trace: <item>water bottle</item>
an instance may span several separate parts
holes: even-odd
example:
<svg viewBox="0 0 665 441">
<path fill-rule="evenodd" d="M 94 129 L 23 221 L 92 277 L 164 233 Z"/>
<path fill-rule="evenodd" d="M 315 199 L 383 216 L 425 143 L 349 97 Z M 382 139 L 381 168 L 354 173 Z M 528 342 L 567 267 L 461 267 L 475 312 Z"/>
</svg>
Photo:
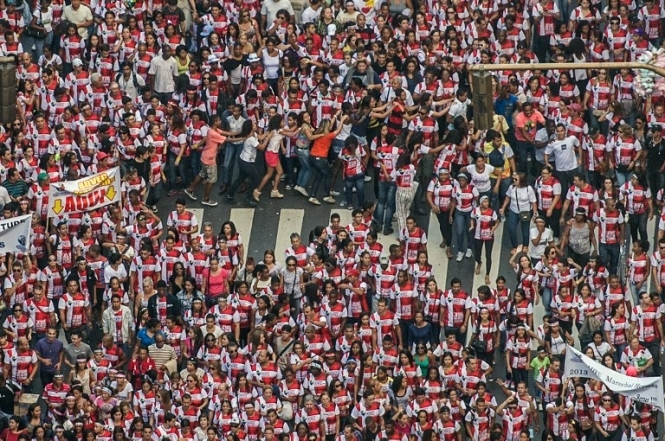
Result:
<svg viewBox="0 0 665 441">
<path fill-rule="evenodd" d="M 532 427 L 530 428 L 529 429 L 529 437 L 531 440 L 534 439 L 534 431 Z"/>
<path fill-rule="evenodd" d="M 660 349 L 660 354 L 662 357 L 665 353 L 665 346 L 662 346 L 661 344 Z"/>
</svg>

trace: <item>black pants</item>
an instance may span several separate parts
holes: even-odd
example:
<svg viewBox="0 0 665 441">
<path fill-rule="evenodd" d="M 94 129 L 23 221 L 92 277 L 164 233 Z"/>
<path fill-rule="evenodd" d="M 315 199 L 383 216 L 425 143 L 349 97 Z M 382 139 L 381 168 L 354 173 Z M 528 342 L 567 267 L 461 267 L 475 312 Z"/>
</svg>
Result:
<svg viewBox="0 0 665 441">
<path fill-rule="evenodd" d="M 247 187 L 246 199 L 251 200 L 252 198 L 253 190 L 258 187 L 261 177 L 259 174 L 255 163 L 245 161 L 241 159 L 238 159 L 238 167 L 239 171 L 238 176 L 231 186 L 228 191 L 228 197 L 233 198 L 240 185 L 249 179 L 249 183 Z"/>
<path fill-rule="evenodd" d="M 631 238 L 634 243 L 638 239 L 638 234 L 640 240 L 648 240 L 647 225 L 647 216 L 646 212 L 639 214 L 629 214 L 629 223 Z"/>
<path fill-rule="evenodd" d="M 491 240 L 486 240 L 474 239 L 474 254 L 476 263 L 479 265 L 482 263 L 481 254 L 482 249 L 484 244 L 485 250 L 485 266 L 486 270 L 485 274 L 489 275 L 491 270 L 492 260 L 491 258 L 494 241 L 493 237 Z"/>
<path fill-rule="evenodd" d="M 55 372 L 56 371 L 52 371 L 50 372 L 44 371 L 43 366 L 41 370 L 40 368 L 40 379 L 42 384 L 42 388 L 43 388 L 47 385 L 52 383 L 54 378 Z"/>
<path fill-rule="evenodd" d="M 545 210 L 538 210 L 538 214 L 545 219 L 546 227 L 552 229 L 553 235 L 556 238 L 560 238 L 560 225 L 559 221 L 561 214 L 561 209 L 553 209 L 551 217 L 546 215 L 547 211 Z"/>
<path fill-rule="evenodd" d="M 464 347 L 466 344 L 466 332 L 462 333 L 459 328 L 449 327 L 445 327 L 444 331 L 446 336 L 450 334 L 450 333 L 454 333 L 456 337 L 457 342 L 460 342 Z"/>
<path fill-rule="evenodd" d="M 653 372 L 655 376 L 661 376 L 661 372 L 660 359 L 661 358 L 660 351 L 660 342 L 657 338 L 650 342 L 640 342 L 640 344 L 648 350 L 651 354 L 654 362 L 652 366 Z"/>
<path fill-rule="evenodd" d="M 445 242 L 446 246 L 451 247 L 452 245 L 452 231 L 453 227 L 449 220 L 449 211 L 442 211 L 436 215 L 439 224 L 439 228 L 443 239 Z"/>
</svg>

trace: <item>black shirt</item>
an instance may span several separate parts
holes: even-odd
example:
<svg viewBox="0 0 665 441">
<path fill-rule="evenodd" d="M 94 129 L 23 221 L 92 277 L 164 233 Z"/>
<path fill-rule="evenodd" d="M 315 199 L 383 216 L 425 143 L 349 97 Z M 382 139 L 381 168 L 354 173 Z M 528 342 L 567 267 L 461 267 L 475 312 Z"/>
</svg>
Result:
<svg viewBox="0 0 665 441">
<path fill-rule="evenodd" d="M 648 153 L 648 160 L 646 161 L 647 167 L 650 171 L 655 171 L 661 168 L 665 162 L 665 138 L 661 137 L 660 141 L 658 143 L 654 143 L 653 138 L 648 138 L 645 147 Z"/>
<path fill-rule="evenodd" d="M 14 412 L 14 406 L 15 392 L 6 384 L 0 388 L 0 409 L 3 413 L 12 415 Z"/>
</svg>

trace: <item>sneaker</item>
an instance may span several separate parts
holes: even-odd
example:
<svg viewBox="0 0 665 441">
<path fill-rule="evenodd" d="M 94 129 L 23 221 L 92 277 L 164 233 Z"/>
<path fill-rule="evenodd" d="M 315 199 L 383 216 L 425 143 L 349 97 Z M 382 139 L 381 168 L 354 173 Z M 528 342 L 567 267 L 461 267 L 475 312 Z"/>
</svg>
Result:
<svg viewBox="0 0 665 441">
<path fill-rule="evenodd" d="M 352 189 L 352 193 L 356 193 L 357 191 L 357 190 L 354 186 Z"/>
<path fill-rule="evenodd" d="M 336 200 L 332 196 L 325 197 L 323 200 L 328 203 L 333 204 L 335 204 Z"/>
<path fill-rule="evenodd" d="M 295 186 L 294 189 L 296 191 L 302 195 L 306 197 L 309 197 L 309 195 L 305 188 L 304 188 L 300 186 Z"/>
<path fill-rule="evenodd" d="M 346 201 L 342 200 L 339 205 L 341 207 L 345 207 L 346 205 Z"/>
<path fill-rule="evenodd" d="M 315 205 L 321 205 L 321 203 L 318 199 L 314 197 L 311 197 L 307 200 L 311 203 Z"/>
<path fill-rule="evenodd" d="M 272 198 L 277 198 L 279 199 L 284 198 L 284 195 L 279 192 L 279 190 L 272 190 L 270 196 Z"/>
<path fill-rule="evenodd" d="M 347 205 L 347 210 L 352 211 L 354 209 L 352 205 Z"/>
<path fill-rule="evenodd" d="M 340 194 L 339 192 L 335 191 L 330 191 L 330 196 L 335 197 L 339 196 Z"/>
<path fill-rule="evenodd" d="M 227 195 L 226 200 L 228 204 L 232 205 L 236 205 L 237 203 L 235 199 L 234 198 Z"/>
<path fill-rule="evenodd" d="M 176 195 L 180 192 L 177 190 L 174 189 L 170 190 L 167 194 L 167 196 L 171 197 Z"/>
<path fill-rule="evenodd" d="M 283 174 L 280 178 L 280 182 L 284 182 L 286 179 L 286 174 Z"/>
<path fill-rule="evenodd" d="M 463 260 L 464 254 L 463 252 L 458 252 L 457 255 L 456 260 L 457 262 L 461 262 Z"/>
<path fill-rule="evenodd" d="M 194 195 L 192 191 L 188 189 L 184 189 L 184 192 L 191 200 L 196 201 L 197 199 L 198 198 Z"/>
<path fill-rule="evenodd" d="M 385 229 L 383 232 L 384 235 L 389 236 L 387 235 L 392 235 L 394 233 L 394 229 L 392 228 L 387 228 L 389 229 Z"/>
<path fill-rule="evenodd" d="M 288 184 L 285 186 L 286 191 L 287 190 L 292 190 L 292 186 Z"/>
<path fill-rule="evenodd" d="M 261 193 L 256 189 L 254 189 L 253 192 L 253 197 L 255 201 L 259 201 L 260 195 Z"/>
<path fill-rule="evenodd" d="M 218 203 L 217 201 L 207 200 L 202 200 L 201 203 L 202 205 L 206 205 L 207 206 L 213 207 L 218 205 Z"/>
<path fill-rule="evenodd" d="M 473 253 L 471 249 L 470 248 L 466 250 L 465 257 L 467 258 L 471 258 L 473 255 Z"/>
<path fill-rule="evenodd" d="M 155 213 L 159 212 L 158 211 L 158 207 L 156 205 L 152 205 L 154 206 L 151 206 L 151 210 Z"/>
<path fill-rule="evenodd" d="M 372 180 L 371 176 L 367 175 L 364 178 L 364 182 L 370 182 Z"/>
</svg>

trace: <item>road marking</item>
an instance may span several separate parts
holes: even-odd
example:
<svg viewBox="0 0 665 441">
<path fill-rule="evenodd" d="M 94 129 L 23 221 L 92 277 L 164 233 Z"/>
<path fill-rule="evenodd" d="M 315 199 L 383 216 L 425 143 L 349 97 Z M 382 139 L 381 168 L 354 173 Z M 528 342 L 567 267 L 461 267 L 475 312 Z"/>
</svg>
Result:
<svg viewBox="0 0 665 441">
<path fill-rule="evenodd" d="M 331 209 L 330 213 L 331 217 L 335 213 L 339 215 L 340 219 L 340 227 L 344 228 L 352 223 L 352 211 L 348 210 L 344 207 L 338 207 L 340 208 Z"/>
<path fill-rule="evenodd" d="M 250 237 L 254 220 L 255 208 L 235 208 L 231 210 L 230 221 L 233 222 L 237 230 L 241 233 L 244 247 L 244 252 L 243 261 L 246 261 L 248 250 Z"/>
<path fill-rule="evenodd" d="M 302 226 L 305 210 L 303 209 L 281 209 L 278 224 L 278 229 L 274 248 L 276 255 L 276 259 L 281 262 L 284 257 L 284 253 L 291 245 L 290 235 L 295 232 L 301 235 Z M 304 244 L 307 242 L 306 238 L 302 240 Z"/>
<path fill-rule="evenodd" d="M 192 212 L 195 215 L 199 225 L 199 227 L 197 235 L 201 233 L 202 233 L 202 227 L 204 215 L 204 209 L 202 208 L 189 208 L 188 210 Z M 217 232 L 213 231 L 213 235 Z M 213 228 L 215 228 L 214 225 Z"/>
<path fill-rule="evenodd" d="M 438 247 L 443 240 L 440 230 L 436 214 L 432 211 L 430 214 L 429 225 L 427 233 L 428 239 L 428 258 L 429 262 L 432 266 L 432 272 L 437 282 L 439 289 L 445 289 L 446 285 L 446 278 L 449 259 L 446 256 L 446 249 Z"/>
</svg>

